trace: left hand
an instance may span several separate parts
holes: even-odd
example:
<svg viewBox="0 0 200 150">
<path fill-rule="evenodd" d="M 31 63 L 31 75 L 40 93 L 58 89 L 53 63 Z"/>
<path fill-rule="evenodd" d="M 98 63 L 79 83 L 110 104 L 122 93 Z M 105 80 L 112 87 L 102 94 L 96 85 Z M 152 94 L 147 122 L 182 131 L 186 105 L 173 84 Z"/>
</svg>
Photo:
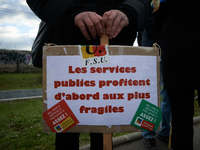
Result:
<svg viewBox="0 0 200 150">
<path fill-rule="evenodd" d="M 122 12 L 118 10 L 111 10 L 109 11 L 104 13 L 103 16 L 104 25 L 106 29 L 106 33 L 109 37 L 109 39 L 112 39 L 116 37 L 120 32 L 123 28 L 129 25 L 129 20 L 127 16 Z"/>
<path fill-rule="evenodd" d="M 80 13 L 75 16 L 74 21 L 75 26 L 79 27 L 79 28 L 84 36 L 87 40 L 90 40 L 91 38 L 88 33 L 87 28 L 91 34 L 93 38 L 96 38 L 97 35 L 101 37 L 102 35 L 105 31 L 104 27 L 103 18 L 99 15 L 94 12 L 91 12 L 87 11 L 89 12 L 84 12 Z"/>
</svg>

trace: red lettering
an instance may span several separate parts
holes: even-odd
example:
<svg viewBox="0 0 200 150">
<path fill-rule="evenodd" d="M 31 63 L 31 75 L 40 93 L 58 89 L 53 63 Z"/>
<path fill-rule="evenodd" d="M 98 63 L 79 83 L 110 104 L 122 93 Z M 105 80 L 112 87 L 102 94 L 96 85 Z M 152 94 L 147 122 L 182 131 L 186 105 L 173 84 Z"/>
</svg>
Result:
<svg viewBox="0 0 200 150">
<path fill-rule="evenodd" d="M 54 100 L 61 100 L 61 93 L 57 93 L 59 94 L 56 94 L 54 98 L 56 99 Z"/>
<path fill-rule="evenodd" d="M 117 113 L 118 112 L 118 108 L 117 107 L 113 107 L 113 109 L 112 109 L 114 113 Z"/>
<path fill-rule="evenodd" d="M 60 87 L 61 85 L 60 81 L 54 81 L 54 88 Z"/>
<path fill-rule="evenodd" d="M 113 73 L 115 69 L 115 67 L 110 67 L 108 68 L 111 74 L 112 73 Z"/>
<path fill-rule="evenodd" d="M 74 73 L 76 72 L 72 70 L 72 66 L 69 66 L 69 73 Z"/>
<path fill-rule="evenodd" d="M 100 107 L 91 107 L 81 106 L 79 110 L 81 114 L 82 113 L 91 113 L 89 112 L 93 113 L 96 113 L 100 115 L 104 114 L 105 113 L 122 113 L 124 112 L 124 108 L 123 106 L 117 107 L 109 105 L 110 106 Z"/>
<path fill-rule="evenodd" d="M 147 85 L 150 86 L 150 79 L 147 79 L 146 82 Z"/>
<path fill-rule="evenodd" d="M 106 73 L 107 69 L 108 70 L 110 69 L 107 67 L 103 67 L 103 73 Z"/>
<path fill-rule="evenodd" d="M 95 80 L 91 80 L 93 81 L 90 81 L 90 86 L 93 87 L 96 85 L 95 82 Z"/>
<path fill-rule="evenodd" d="M 136 71 L 136 67 L 132 67 L 131 69 L 131 73 L 135 73 Z"/>
<path fill-rule="evenodd" d="M 74 87 L 75 85 L 75 80 L 74 82 L 71 78 L 69 81 L 69 87 Z"/>
<path fill-rule="evenodd" d="M 78 99 L 83 100 L 88 100 L 92 99 L 95 100 L 99 100 L 99 92 L 94 93 L 96 94 L 81 94 L 73 93 L 71 94 L 59 93 L 54 96 L 55 100 L 63 100 L 61 99 L 65 98 L 65 100 L 80 100 Z"/>
<path fill-rule="evenodd" d="M 76 67 L 74 71 L 73 72 L 73 67 L 71 66 L 69 66 L 69 73 L 87 73 L 87 68 L 85 67 L 81 67 L 83 68 Z"/>
<path fill-rule="evenodd" d="M 129 101 L 134 98 L 134 94 L 132 93 L 128 93 L 128 101 Z"/>
<path fill-rule="evenodd" d="M 79 95 L 75 93 L 72 93 L 72 99 L 74 100 L 78 100 L 79 99 Z"/>
<path fill-rule="evenodd" d="M 92 67 L 90 69 L 90 73 L 108 73 L 106 72 L 113 73 L 135 73 L 136 71 L 136 67 L 130 67 L 132 68 L 128 67 L 121 67 L 118 66 L 114 67 L 96 67 L 98 68 Z"/>
<path fill-rule="evenodd" d="M 120 113 L 124 112 L 124 107 L 120 106 L 122 107 L 119 107 L 119 111 Z"/>
<path fill-rule="evenodd" d="M 119 71 L 121 72 L 119 73 L 124 73 L 124 69 L 125 71 L 124 67 L 120 67 Z"/>
<path fill-rule="evenodd" d="M 97 113 L 97 108 L 96 107 L 92 107 L 91 109 L 91 113 Z"/>
<path fill-rule="evenodd" d="M 145 98 L 148 99 L 150 98 L 150 93 L 146 93 Z"/>
<path fill-rule="evenodd" d="M 95 67 L 91 67 L 90 69 L 90 73 L 95 73 L 96 72 Z"/>
<path fill-rule="evenodd" d="M 99 88 L 101 88 L 106 85 L 106 82 L 103 80 L 99 80 Z"/>
<path fill-rule="evenodd" d="M 102 68 L 100 67 L 99 67 L 96 69 L 97 73 L 101 73 L 102 72 Z"/>
<path fill-rule="evenodd" d="M 81 100 L 85 100 L 86 97 L 85 94 L 81 94 L 80 97 Z M 90 94 L 89 93 L 89 95 L 90 95 Z"/>
<path fill-rule="evenodd" d="M 133 83 L 134 86 L 138 86 L 138 80 L 134 80 Z"/>
<path fill-rule="evenodd" d="M 113 81 L 113 86 L 118 86 L 118 81 L 116 80 Z"/>
<path fill-rule="evenodd" d="M 87 88 L 90 84 L 90 81 L 85 81 L 84 84 Z"/>
<path fill-rule="evenodd" d="M 128 67 L 126 67 L 125 70 L 126 73 L 130 73 L 130 68 Z"/>
<path fill-rule="evenodd" d="M 85 67 L 82 68 L 82 73 L 87 73 L 87 68 Z"/>
<path fill-rule="evenodd" d="M 77 73 L 81 73 L 81 68 L 77 67 L 76 69 L 75 67 L 75 72 Z"/>
<path fill-rule="evenodd" d="M 143 98 L 148 99 L 150 98 L 150 93 L 140 93 L 136 91 L 135 93 L 128 93 L 127 97 L 128 95 L 128 101 L 132 100 L 133 99 L 145 99 Z"/>
</svg>

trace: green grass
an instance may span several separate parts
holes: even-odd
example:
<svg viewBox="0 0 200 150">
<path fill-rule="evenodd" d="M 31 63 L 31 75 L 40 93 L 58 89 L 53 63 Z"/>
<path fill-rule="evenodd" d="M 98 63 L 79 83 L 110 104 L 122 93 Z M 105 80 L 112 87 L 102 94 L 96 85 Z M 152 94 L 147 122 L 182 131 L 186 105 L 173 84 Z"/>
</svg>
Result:
<svg viewBox="0 0 200 150">
<path fill-rule="evenodd" d="M 194 103 L 194 116 L 200 116 L 200 108 L 198 102 L 198 100 L 195 100 Z"/>
<path fill-rule="evenodd" d="M 0 105 L 0 150 L 37 150 L 35 149 L 42 150 L 51 150 L 55 149 L 55 133 L 49 133 L 43 132 L 42 115 L 42 99 L 37 99 L 33 100 L 21 100 L 9 102 L 1 102 Z M 80 146 L 84 145 L 89 143 L 90 139 L 89 133 L 82 133 L 79 138 L 80 142 Z M 114 136 L 118 136 L 120 135 L 127 134 L 128 133 L 117 133 L 119 134 L 114 134 Z"/>
<path fill-rule="evenodd" d="M 39 149 L 53 149 L 54 147 L 55 137 L 53 133 L 43 133 L 42 120 L 42 102 L 41 98 L 36 100 L 27 100 L 10 102 L 0 103 L 0 149 L 3 150 L 7 150 L 18 149 L 23 150 L 28 149 L 32 150 Z"/>
<path fill-rule="evenodd" d="M 2 73 L 4 74 L 0 74 L 0 91 L 10 90 L 23 89 L 29 89 L 42 88 L 42 73 Z"/>
</svg>

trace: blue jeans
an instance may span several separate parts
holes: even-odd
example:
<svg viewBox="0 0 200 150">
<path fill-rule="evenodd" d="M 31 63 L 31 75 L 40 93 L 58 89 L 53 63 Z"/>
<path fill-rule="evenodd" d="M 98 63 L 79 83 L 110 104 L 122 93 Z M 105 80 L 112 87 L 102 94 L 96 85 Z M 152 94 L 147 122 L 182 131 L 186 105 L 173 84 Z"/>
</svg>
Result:
<svg viewBox="0 0 200 150">
<path fill-rule="evenodd" d="M 158 131 L 158 135 L 159 134 L 163 136 L 169 136 L 170 130 L 171 114 L 171 112 L 169 100 L 167 92 L 167 91 L 163 86 L 163 89 L 161 91 L 161 95 L 163 98 L 162 105 L 161 103 L 162 114 L 162 118 L 161 129 L 162 130 Z M 152 131 L 148 131 L 150 132 L 142 132 L 144 138 L 154 138 L 156 134 L 156 132 Z"/>
<path fill-rule="evenodd" d="M 165 87 L 163 84 L 162 67 L 161 62 L 160 64 L 160 80 L 161 95 L 163 99 L 161 106 L 162 112 L 162 117 L 161 130 L 157 132 L 159 134 L 163 136 L 169 136 L 170 132 L 171 113 L 170 105 L 169 100 L 169 99 L 166 88 Z M 146 30 L 144 30 L 143 35 L 142 42 L 142 46 L 147 46 L 152 47 L 154 41 L 148 37 L 148 34 Z M 156 132 L 152 131 L 147 131 L 149 132 L 142 132 L 144 138 L 154 138 L 156 134 Z M 163 88 L 161 88 L 162 84 L 163 86 Z"/>
</svg>

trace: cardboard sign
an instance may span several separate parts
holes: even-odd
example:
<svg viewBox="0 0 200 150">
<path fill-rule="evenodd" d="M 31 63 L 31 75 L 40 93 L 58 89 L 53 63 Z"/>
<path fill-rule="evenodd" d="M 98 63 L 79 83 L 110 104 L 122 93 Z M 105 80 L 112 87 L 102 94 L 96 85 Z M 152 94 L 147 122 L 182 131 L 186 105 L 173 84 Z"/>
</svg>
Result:
<svg viewBox="0 0 200 150">
<path fill-rule="evenodd" d="M 157 48 L 139 48 L 131 47 L 109 46 L 88 46 L 89 50 L 86 50 L 87 46 L 54 46 L 56 47 L 47 46 L 44 51 L 43 67 L 44 105 L 43 110 L 45 112 L 55 106 L 60 102 L 64 101 L 77 119 L 77 125 L 72 128 L 68 128 L 68 132 L 100 132 L 107 133 L 133 131 L 138 131 L 138 129 L 130 125 L 137 111 L 142 100 L 143 99 L 156 106 L 159 106 L 159 64 L 158 57 L 159 53 Z M 44 127 L 45 131 L 49 131 L 49 128 L 45 122 Z"/>
</svg>

